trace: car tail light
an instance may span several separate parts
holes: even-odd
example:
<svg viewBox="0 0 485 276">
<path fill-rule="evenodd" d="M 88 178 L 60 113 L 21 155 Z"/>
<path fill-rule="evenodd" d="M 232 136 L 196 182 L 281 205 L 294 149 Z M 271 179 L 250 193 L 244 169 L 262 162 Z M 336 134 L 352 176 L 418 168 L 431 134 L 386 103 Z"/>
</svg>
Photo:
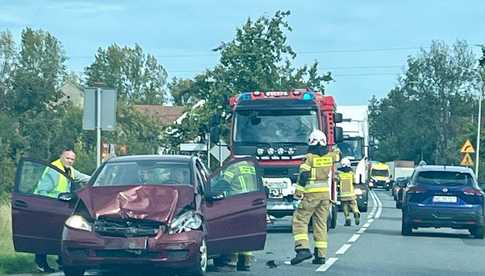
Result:
<svg viewBox="0 0 485 276">
<path fill-rule="evenodd" d="M 467 195 L 478 196 L 482 196 L 482 194 L 480 190 L 472 188 L 465 188 L 463 191 L 464 194 Z"/>
<path fill-rule="evenodd" d="M 426 189 L 422 187 L 418 186 L 413 186 L 409 187 L 407 192 L 410 193 L 414 194 L 425 193 L 426 191 Z"/>
</svg>

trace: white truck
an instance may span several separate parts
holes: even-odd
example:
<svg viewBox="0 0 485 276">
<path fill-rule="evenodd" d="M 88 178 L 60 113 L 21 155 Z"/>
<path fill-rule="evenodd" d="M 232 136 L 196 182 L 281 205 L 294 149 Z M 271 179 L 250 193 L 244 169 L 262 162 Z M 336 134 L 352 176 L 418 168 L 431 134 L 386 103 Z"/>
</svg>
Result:
<svg viewBox="0 0 485 276">
<path fill-rule="evenodd" d="M 363 211 L 367 210 L 368 200 L 368 188 L 367 184 L 368 178 L 368 160 L 369 138 L 368 109 L 367 105 L 351 105 L 347 106 L 337 106 L 337 112 L 342 114 L 343 122 L 339 124 L 343 130 L 344 141 L 337 144 L 340 150 L 343 158 L 349 158 L 351 162 L 355 177 L 357 201 L 360 210 Z"/>
<path fill-rule="evenodd" d="M 389 167 L 390 171 L 391 181 L 393 181 L 394 182 L 397 178 L 402 177 L 408 177 L 412 175 L 414 171 L 415 165 L 414 161 L 400 160 L 393 160 L 395 161 L 386 162 L 386 163 Z"/>
</svg>

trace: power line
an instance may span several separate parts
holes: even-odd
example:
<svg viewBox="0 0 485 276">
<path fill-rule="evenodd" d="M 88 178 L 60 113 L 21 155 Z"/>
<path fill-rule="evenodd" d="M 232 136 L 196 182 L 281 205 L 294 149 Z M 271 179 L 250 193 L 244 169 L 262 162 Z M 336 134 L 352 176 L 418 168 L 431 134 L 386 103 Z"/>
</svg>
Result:
<svg viewBox="0 0 485 276">
<path fill-rule="evenodd" d="M 294 51 L 298 55 L 312 55 L 316 54 L 339 53 L 351 53 L 374 52 L 399 51 L 416 50 L 423 48 L 421 47 L 392 47 L 390 48 L 375 48 L 353 49 L 334 49 L 311 51 Z M 210 57 L 219 56 L 219 53 L 192 52 L 192 53 L 189 52 L 184 54 L 162 54 L 164 55 L 150 54 L 153 56 L 159 58 L 181 58 L 204 57 Z M 88 56 L 83 56 L 70 56 L 69 59 L 94 59 L 96 55 Z M 252 52 L 246 52 L 239 55 L 250 55 L 255 54 Z"/>
</svg>

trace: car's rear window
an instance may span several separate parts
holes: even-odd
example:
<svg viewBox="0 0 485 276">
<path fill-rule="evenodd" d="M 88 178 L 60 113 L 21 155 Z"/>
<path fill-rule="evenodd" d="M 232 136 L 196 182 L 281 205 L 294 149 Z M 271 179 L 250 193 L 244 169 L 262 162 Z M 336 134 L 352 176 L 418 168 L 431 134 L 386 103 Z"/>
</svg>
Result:
<svg viewBox="0 0 485 276">
<path fill-rule="evenodd" d="M 190 167 L 188 163 L 180 163 L 153 161 L 140 161 L 136 162 L 118 162 L 106 164 L 94 182 L 93 186 L 115 186 L 138 185 L 169 185 L 192 184 L 191 181 Z"/>
<path fill-rule="evenodd" d="M 460 186 L 473 186 L 473 177 L 468 173 L 457 172 L 445 171 L 423 171 L 419 172 L 416 178 L 416 184 L 433 185 Z"/>
</svg>

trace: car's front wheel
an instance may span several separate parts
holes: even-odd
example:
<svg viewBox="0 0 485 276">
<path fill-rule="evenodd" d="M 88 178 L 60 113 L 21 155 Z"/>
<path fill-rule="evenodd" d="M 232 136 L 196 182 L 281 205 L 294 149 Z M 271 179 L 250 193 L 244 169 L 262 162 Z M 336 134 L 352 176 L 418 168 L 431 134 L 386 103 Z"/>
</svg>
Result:
<svg viewBox="0 0 485 276">
<path fill-rule="evenodd" d="M 83 276 L 85 271 L 85 269 L 84 268 L 76 267 L 64 266 L 63 269 L 64 275 L 67 276 Z"/>
<path fill-rule="evenodd" d="M 411 223 L 409 223 L 407 218 L 403 212 L 402 219 L 401 234 L 405 236 L 411 235 L 412 233 L 412 227 Z"/>
<path fill-rule="evenodd" d="M 179 274 L 183 275 L 198 276 L 202 276 L 206 274 L 208 263 L 208 254 L 207 247 L 205 239 L 203 239 L 200 245 L 197 260 L 197 262 L 193 264 L 193 266 L 186 269 Z"/>
<path fill-rule="evenodd" d="M 470 233 L 475 237 L 473 238 L 480 239 L 484 239 L 484 233 L 485 227 L 484 225 L 480 225 L 470 229 Z"/>
</svg>

